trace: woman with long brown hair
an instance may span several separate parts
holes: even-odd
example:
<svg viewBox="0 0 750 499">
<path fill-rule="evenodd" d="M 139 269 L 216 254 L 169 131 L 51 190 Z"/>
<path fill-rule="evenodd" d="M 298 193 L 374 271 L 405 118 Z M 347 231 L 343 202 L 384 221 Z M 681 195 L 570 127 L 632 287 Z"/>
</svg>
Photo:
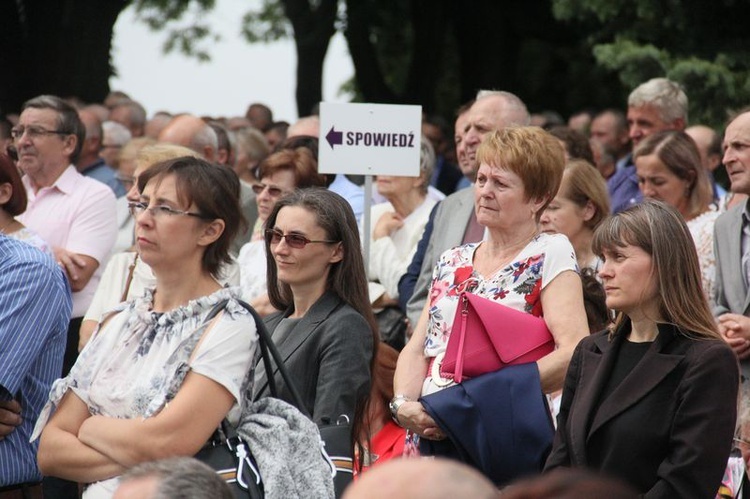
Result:
<svg viewBox="0 0 750 499">
<path fill-rule="evenodd" d="M 590 468 L 626 481 L 647 498 L 701 497 L 710 498 L 716 495 L 731 448 L 735 423 L 739 372 L 736 358 L 730 347 L 721 339 L 702 289 L 695 245 L 681 215 L 673 208 L 662 202 L 645 201 L 606 220 L 595 232 L 593 249 L 604 261 L 599 273 L 606 292 L 607 306 L 620 312 L 614 328 L 585 338 L 576 349 L 566 376 L 554 446 L 545 469 L 564 466 Z"/>
</svg>

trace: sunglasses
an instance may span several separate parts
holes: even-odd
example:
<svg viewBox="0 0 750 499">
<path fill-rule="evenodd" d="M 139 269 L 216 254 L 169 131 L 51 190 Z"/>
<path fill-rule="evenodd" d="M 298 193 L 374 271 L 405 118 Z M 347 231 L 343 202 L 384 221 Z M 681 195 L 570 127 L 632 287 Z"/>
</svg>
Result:
<svg viewBox="0 0 750 499">
<path fill-rule="evenodd" d="M 264 190 L 268 189 L 268 193 L 271 197 L 275 198 L 279 197 L 284 194 L 286 194 L 286 192 L 280 188 L 261 183 L 257 183 L 252 185 L 252 189 L 256 195 L 260 195 Z"/>
<path fill-rule="evenodd" d="M 311 243 L 319 243 L 332 244 L 337 243 L 340 241 L 322 240 L 311 240 L 304 236 L 299 234 L 284 234 L 280 231 L 275 229 L 265 229 L 265 239 L 269 244 L 276 245 L 280 243 L 282 239 L 285 239 L 287 245 L 292 248 L 298 249 L 302 249 Z"/>
</svg>

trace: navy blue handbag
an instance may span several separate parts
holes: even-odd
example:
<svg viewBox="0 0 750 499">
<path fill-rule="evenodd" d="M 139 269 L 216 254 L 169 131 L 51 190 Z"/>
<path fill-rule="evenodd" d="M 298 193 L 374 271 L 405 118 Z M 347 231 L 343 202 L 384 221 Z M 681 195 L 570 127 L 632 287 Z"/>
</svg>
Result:
<svg viewBox="0 0 750 499">
<path fill-rule="evenodd" d="M 498 486 L 504 485 L 522 476 L 540 473 L 552 445 L 554 429 L 546 398 L 542 391 L 536 362 L 511 366 L 464 381 L 437 392 L 421 397 L 420 401 L 427 411 L 449 438 L 445 441 L 433 442 L 424 439 L 420 440 L 420 449 L 423 453 L 458 459 L 478 469 Z"/>
</svg>

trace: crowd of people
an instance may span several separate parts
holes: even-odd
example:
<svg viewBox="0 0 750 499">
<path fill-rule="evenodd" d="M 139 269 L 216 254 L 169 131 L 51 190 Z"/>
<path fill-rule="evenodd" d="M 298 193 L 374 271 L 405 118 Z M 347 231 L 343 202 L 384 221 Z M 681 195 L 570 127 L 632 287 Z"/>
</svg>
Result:
<svg viewBox="0 0 750 499">
<path fill-rule="evenodd" d="M 251 103 L 244 116 L 220 118 L 158 112 L 151 115 L 131 96 L 113 91 L 102 104 L 38 95 L 0 123 L 0 458 L 0 498 L 179 497 L 231 497 L 231 492 L 211 470 L 192 459 L 224 424 L 240 429 L 270 393 L 299 407 L 317 425 L 350 422 L 353 482 L 344 497 L 601 497 L 603 491 L 615 497 L 742 497 L 750 456 L 750 401 L 745 383 L 750 364 L 750 110 L 735 110 L 722 131 L 688 121 L 688 97 L 678 83 L 657 77 L 634 88 L 623 108 L 578 113 L 566 124 L 553 113 L 531 114 L 517 94 L 485 89 L 456 111 L 454 127 L 438 116 L 423 116 L 418 177 L 377 176 L 369 214 L 360 178 L 318 173 L 319 118 L 313 114 L 291 123 L 276 121 L 267 105 Z M 250 303 L 261 315 L 293 383 L 262 368 L 257 325 L 242 303 Z M 483 351 L 471 350 L 479 319 L 493 343 Z M 531 328 L 543 335 L 548 346 L 529 345 Z M 391 334 L 394 315 L 403 325 L 394 344 Z"/>
</svg>

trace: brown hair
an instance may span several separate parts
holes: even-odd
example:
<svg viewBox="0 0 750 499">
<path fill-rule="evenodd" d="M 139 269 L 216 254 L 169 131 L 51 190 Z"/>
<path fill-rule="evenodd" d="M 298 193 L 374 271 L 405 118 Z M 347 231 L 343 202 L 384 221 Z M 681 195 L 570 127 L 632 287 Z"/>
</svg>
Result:
<svg viewBox="0 0 750 499">
<path fill-rule="evenodd" d="M 7 183 L 11 185 L 12 191 L 11 197 L 6 203 L 2 205 L 2 209 L 12 216 L 15 217 L 25 212 L 27 205 L 27 198 L 26 191 L 17 168 L 9 156 L 4 153 L 0 153 L 0 184 Z"/>
<path fill-rule="evenodd" d="M 689 183 L 687 195 L 688 199 L 689 219 L 699 215 L 704 212 L 713 200 L 713 190 L 707 174 L 703 169 L 699 152 L 695 143 L 689 135 L 681 131 L 668 130 L 655 133 L 642 140 L 633 152 L 633 161 L 642 156 L 654 155 L 675 175 Z"/>
<path fill-rule="evenodd" d="M 239 202 L 240 186 L 238 177 L 232 169 L 224 165 L 216 165 L 199 158 L 185 156 L 155 164 L 142 173 L 138 179 L 138 189 L 140 193 L 151 180 L 159 182 L 168 175 L 174 175 L 178 199 L 183 206 L 195 205 L 202 216 L 209 220 L 220 219 L 224 221 L 225 227 L 219 238 L 207 247 L 202 258 L 202 268 L 212 275 L 217 276 L 221 265 L 231 263 L 229 248 L 243 220 Z"/>
<path fill-rule="evenodd" d="M 601 257 L 604 251 L 631 245 L 639 247 L 652 257 L 652 273 L 655 277 L 658 288 L 659 312 L 664 321 L 677 327 L 682 334 L 689 337 L 721 339 L 702 288 L 698 259 L 694 241 L 681 215 L 672 207 L 660 201 L 646 200 L 606 219 L 595 232 L 592 246 L 594 253 Z M 620 313 L 614 326 L 619 325 L 625 317 Z"/>
<path fill-rule="evenodd" d="M 258 178 L 261 179 L 278 171 L 283 170 L 291 171 L 294 175 L 295 187 L 300 189 L 311 187 L 320 187 L 325 186 L 325 176 L 317 173 L 317 162 L 309 149 L 301 147 L 293 149 L 282 149 L 273 153 L 264 159 L 260 164 L 258 168 Z"/>
</svg>

